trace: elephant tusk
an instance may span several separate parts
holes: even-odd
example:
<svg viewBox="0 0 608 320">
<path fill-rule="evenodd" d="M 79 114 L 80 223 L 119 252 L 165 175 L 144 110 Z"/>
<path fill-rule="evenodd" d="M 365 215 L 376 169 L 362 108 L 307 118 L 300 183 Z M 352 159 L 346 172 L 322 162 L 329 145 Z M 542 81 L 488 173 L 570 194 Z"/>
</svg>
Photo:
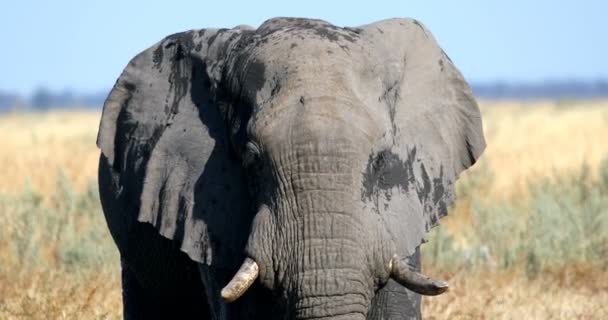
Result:
<svg viewBox="0 0 608 320">
<path fill-rule="evenodd" d="M 221 295 L 223 299 L 227 302 L 232 302 L 236 300 L 244 294 L 247 290 L 253 283 L 259 275 L 259 269 L 258 265 L 254 260 L 250 258 L 246 258 L 238 271 L 232 279 L 221 291 Z"/>
<path fill-rule="evenodd" d="M 437 280 L 417 272 L 410 270 L 409 266 L 400 260 L 396 254 L 390 261 L 389 264 L 390 277 L 397 282 L 409 289 L 419 294 L 432 296 L 441 294 L 449 289 L 448 283 L 442 280 Z"/>
</svg>

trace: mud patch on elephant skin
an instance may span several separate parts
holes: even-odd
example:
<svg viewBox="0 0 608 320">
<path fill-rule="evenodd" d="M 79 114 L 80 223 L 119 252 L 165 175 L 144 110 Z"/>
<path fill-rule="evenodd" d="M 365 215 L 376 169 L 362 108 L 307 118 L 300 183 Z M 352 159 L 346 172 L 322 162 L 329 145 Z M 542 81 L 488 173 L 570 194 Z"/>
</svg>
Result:
<svg viewBox="0 0 608 320">
<path fill-rule="evenodd" d="M 279 30 L 291 33 L 292 32 L 307 31 L 321 38 L 339 44 L 345 51 L 349 48 L 341 41 L 351 42 L 355 42 L 359 37 L 362 30 L 358 28 L 350 28 L 352 27 L 340 28 L 322 20 L 295 18 L 276 18 L 265 22 L 260 28 L 262 38 L 265 38 Z"/>
<path fill-rule="evenodd" d="M 173 122 L 175 116 L 179 111 L 179 107 L 182 100 L 187 94 L 190 89 L 190 80 L 195 71 L 194 69 L 192 51 L 201 49 L 201 42 L 195 43 L 195 38 L 199 32 L 192 31 L 173 34 L 165 38 L 157 48 L 153 51 L 153 61 L 154 67 L 158 69 L 160 73 L 164 72 L 168 72 L 167 78 L 169 86 L 165 100 L 164 111 L 167 116 L 165 123 L 166 126 L 170 126 Z M 169 71 L 164 71 L 163 69 L 165 65 L 169 65 Z"/>
<path fill-rule="evenodd" d="M 231 43 L 235 43 L 233 42 L 242 35 L 237 32 L 235 32 L 231 34 L 227 40 L 223 42 L 223 48 L 222 52 L 227 52 L 227 50 L 226 50 Z"/>
<path fill-rule="evenodd" d="M 256 42 L 259 38 L 253 30 L 242 30 L 241 32 L 237 34 L 239 37 L 238 41 L 235 42 L 235 46 L 233 48 L 234 52 L 241 52 Z"/>
<path fill-rule="evenodd" d="M 453 196 L 448 192 L 450 182 L 445 179 L 443 167 L 439 167 L 439 176 L 431 177 L 424 163 L 417 154 L 415 147 L 408 151 L 406 159 L 402 160 L 399 155 L 388 149 L 370 155 L 366 169 L 363 175 L 363 186 L 361 190 L 361 200 L 365 202 L 372 202 L 378 211 L 380 203 L 380 198 L 384 197 L 389 203 L 391 201 L 395 186 L 403 193 L 414 191 L 424 210 L 424 214 L 427 218 L 425 222 L 428 229 L 437 224 L 439 219 L 447 214 L 447 205 Z M 388 210 L 388 203 L 384 203 L 384 210 Z"/>
<path fill-rule="evenodd" d="M 346 42 L 354 43 L 359 36 L 359 33 L 357 33 L 328 24 L 324 26 L 314 25 L 306 25 L 303 27 L 311 29 L 314 33 L 322 39 L 326 39 L 332 42 L 337 44 L 341 49 L 345 51 L 349 51 L 349 48 Z"/>
<path fill-rule="evenodd" d="M 166 99 L 165 112 L 168 114 L 167 125 L 171 124 L 175 116 L 178 112 L 180 102 L 188 93 L 193 65 L 190 53 L 194 47 L 193 35 L 190 33 L 180 33 L 169 36 L 170 42 L 164 47 L 173 50 L 171 57 L 171 69 L 168 80 L 170 85 L 169 94 Z M 172 96 L 171 102 L 169 106 L 169 96 Z"/>
<path fill-rule="evenodd" d="M 266 82 L 265 76 L 265 72 L 266 68 L 264 64 L 260 62 L 253 62 L 248 66 L 247 75 L 247 83 L 251 85 L 254 92 L 252 93 L 259 92 L 263 88 Z"/>
<path fill-rule="evenodd" d="M 443 166 L 441 166 L 440 169 L 440 173 L 439 177 L 433 179 L 433 184 L 434 188 L 433 193 L 433 203 L 439 203 L 444 198 L 445 194 L 445 190 L 443 182 L 443 178 L 444 174 L 443 170 Z"/>
<path fill-rule="evenodd" d="M 214 34 L 207 39 L 207 46 L 210 47 L 211 47 L 211 46 L 217 37 L 218 37 L 219 33 L 216 33 Z"/>
<path fill-rule="evenodd" d="M 424 27 L 418 20 L 414 19 L 412 22 L 423 31 L 424 35 L 428 38 L 429 36 L 427 31 Z"/>
<path fill-rule="evenodd" d="M 395 122 L 396 108 L 396 104 L 399 97 L 399 90 L 401 81 L 396 81 L 391 84 L 386 86 L 386 88 L 383 93 L 379 100 L 385 100 L 388 110 L 389 117 L 391 125 L 392 133 L 393 137 L 397 134 L 397 127 Z"/>
<path fill-rule="evenodd" d="M 363 30 L 364 29 L 353 27 L 344 27 L 343 29 L 349 32 L 352 32 L 356 34 L 360 34 Z"/>
<path fill-rule="evenodd" d="M 152 58 L 154 67 L 160 71 L 158 72 L 162 72 L 161 66 L 163 59 L 164 54 L 163 53 L 163 47 L 162 45 L 158 45 L 158 46 L 153 52 L 153 56 Z"/>
<path fill-rule="evenodd" d="M 444 58 L 447 58 L 449 62 L 453 63 L 452 59 L 451 59 L 443 49 L 441 49 L 442 54 L 446 57 Z"/>
<path fill-rule="evenodd" d="M 418 195 L 419 198 L 421 202 L 423 202 L 427 199 L 429 198 L 431 191 L 431 181 L 424 165 L 425 164 L 421 164 L 420 167 L 420 180 L 421 180 L 417 187 Z"/>
<path fill-rule="evenodd" d="M 281 90 L 282 87 L 280 81 L 275 77 L 274 79 L 273 77 L 272 85 L 271 94 L 270 92 L 271 97 L 275 97 Z"/>
<path fill-rule="evenodd" d="M 180 32 L 167 36 L 163 42 L 164 43 L 163 48 L 165 49 L 169 49 L 176 46 L 180 46 L 187 51 L 190 51 L 194 46 L 194 38 L 195 32 Z"/>
<path fill-rule="evenodd" d="M 307 27 L 314 31 L 314 33 L 320 37 L 328 40 L 332 42 L 338 42 L 339 40 L 338 34 L 334 31 L 336 30 L 331 30 L 330 28 L 311 25 L 307 25 L 303 27 Z"/>
<path fill-rule="evenodd" d="M 423 162 L 420 166 L 421 176 L 421 183 L 418 184 L 416 188 L 419 200 L 423 207 L 426 218 L 425 222 L 427 230 L 437 225 L 439 219 L 447 214 L 447 207 L 453 196 L 447 192 L 446 184 L 447 185 L 451 183 L 444 178 L 444 173 L 443 166 L 440 167 L 439 177 L 430 178 Z"/>
<path fill-rule="evenodd" d="M 147 159 L 150 153 L 168 126 L 172 125 L 173 119 L 178 112 L 180 102 L 186 95 L 189 89 L 189 80 L 192 69 L 191 59 L 187 58 L 194 44 L 191 31 L 171 35 L 165 38 L 152 52 L 152 68 L 157 69 L 161 77 L 166 77 L 168 84 L 168 89 L 164 100 L 165 104 L 158 109 L 164 107 L 164 110 L 150 110 L 146 119 L 152 123 L 146 127 L 146 144 L 132 145 L 126 142 L 117 142 L 117 148 L 126 154 L 119 155 L 120 157 L 135 156 L 139 159 Z M 119 115 L 117 122 L 123 127 L 119 130 L 125 133 L 125 141 L 142 134 L 138 128 L 145 127 L 138 123 L 131 125 L 128 119 L 131 117 L 128 113 L 131 109 L 124 107 Z M 130 97 L 136 94 L 141 95 L 141 84 L 137 87 L 131 83 L 124 83 L 125 89 L 131 93 Z M 169 66 L 169 70 L 164 70 L 165 66 Z M 129 105 L 130 101 L 125 101 L 125 105 Z M 130 150 L 135 145 L 137 149 Z M 155 111 L 161 111 L 157 115 Z"/>
<path fill-rule="evenodd" d="M 131 92 L 135 91 L 136 88 L 134 84 L 128 82 L 124 82 L 123 87 L 129 92 Z M 126 105 L 128 101 L 127 99 L 127 102 L 125 102 Z"/>
<path fill-rule="evenodd" d="M 363 186 L 361 196 L 361 200 L 373 200 L 382 192 L 387 199 L 391 199 L 393 187 L 398 187 L 402 190 L 407 191 L 409 185 L 415 182 L 412 164 L 409 159 L 405 161 L 401 160 L 398 155 L 389 150 L 383 150 L 374 155 L 370 155 L 368 161 L 363 177 Z M 415 149 L 413 149 L 413 155 L 415 156 Z"/>
</svg>

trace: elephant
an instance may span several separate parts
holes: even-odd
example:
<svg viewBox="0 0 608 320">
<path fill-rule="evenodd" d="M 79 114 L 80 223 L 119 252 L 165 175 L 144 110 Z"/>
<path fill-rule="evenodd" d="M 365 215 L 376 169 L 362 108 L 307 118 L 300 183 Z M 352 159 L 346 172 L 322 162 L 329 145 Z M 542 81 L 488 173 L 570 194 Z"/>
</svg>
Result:
<svg viewBox="0 0 608 320">
<path fill-rule="evenodd" d="M 255 28 L 244 26 L 231 28 L 191 30 L 171 35 L 135 56 L 123 70 L 104 103 L 97 140 L 101 152 L 98 173 L 100 198 L 107 225 L 120 254 L 124 319 L 186 318 L 209 319 L 419 319 L 421 295 L 438 295 L 449 288 L 446 282 L 422 274 L 419 249 L 427 232 L 445 215 L 455 196 L 454 185 L 459 174 L 474 164 L 485 148 L 480 111 L 468 84 L 425 26 L 411 18 L 392 18 L 357 27 L 339 27 L 323 20 L 299 18 L 272 18 Z"/>
</svg>

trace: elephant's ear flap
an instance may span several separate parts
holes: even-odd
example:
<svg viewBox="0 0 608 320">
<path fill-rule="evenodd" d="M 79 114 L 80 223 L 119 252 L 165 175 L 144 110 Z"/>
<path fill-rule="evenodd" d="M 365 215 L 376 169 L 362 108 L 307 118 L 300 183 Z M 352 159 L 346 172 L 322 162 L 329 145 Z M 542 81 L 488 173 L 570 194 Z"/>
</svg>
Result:
<svg viewBox="0 0 608 320">
<path fill-rule="evenodd" d="M 164 236 L 175 241 L 194 260 L 205 263 L 215 252 L 209 247 L 210 229 L 209 216 L 215 216 L 215 233 L 231 226 L 222 220 L 235 219 L 234 214 L 242 214 L 248 205 L 239 160 L 232 155 L 226 127 L 214 94 L 224 59 L 232 41 L 239 36 L 241 30 L 197 30 L 172 35 L 139 54 L 126 67 L 105 102 L 97 140 L 98 144 L 111 172 L 99 172 L 114 176 L 113 198 L 122 203 L 127 215 L 136 216 L 139 221 L 150 223 Z M 108 196 L 106 191 L 102 190 L 102 196 Z M 227 249 L 232 244 L 224 244 Z"/>
<path fill-rule="evenodd" d="M 431 34 L 416 20 L 399 19 L 381 22 L 379 26 L 397 54 L 389 60 L 393 67 L 387 73 L 385 100 L 392 123 L 392 141 L 386 143 L 386 149 L 378 152 L 386 166 L 385 171 L 390 172 L 396 180 L 390 196 L 384 197 L 387 205 L 379 205 L 381 211 L 386 207 L 384 216 L 391 234 L 400 248 L 409 254 L 413 253 L 427 232 L 438 224 L 438 220 L 447 214 L 447 209 L 454 201 L 454 184 L 460 173 L 474 164 L 485 148 L 485 142 L 479 108 L 466 81 L 437 43 Z"/>
</svg>

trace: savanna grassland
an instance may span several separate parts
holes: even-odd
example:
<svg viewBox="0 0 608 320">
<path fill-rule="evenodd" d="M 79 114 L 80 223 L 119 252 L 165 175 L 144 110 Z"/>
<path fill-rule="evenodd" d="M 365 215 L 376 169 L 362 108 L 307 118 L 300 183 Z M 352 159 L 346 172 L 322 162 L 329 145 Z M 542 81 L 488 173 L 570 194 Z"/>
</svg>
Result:
<svg viewBox="0 0 608 320">
<path fill-rule="evenodd" d="M 432 231 L 423 249 L 424 267 L 427 273 L 442 277 L 450 282 L 451 290 L 438 297 L 424 298 L 423 312 L 426 319 L 608 319 L 608 101 L 525 102 L 481 102 L 488 148 L 476 166 L 462 175 L 457 185 L 458 200 L 443 224 Z M 95 142 L 99 113 L 82 111 L 0 115 L 0 315 L 0 319 L 118 319 L 122 316 L 118 256 L 101 214 L 95 181 L 98 153 Z"/>
</svg>

